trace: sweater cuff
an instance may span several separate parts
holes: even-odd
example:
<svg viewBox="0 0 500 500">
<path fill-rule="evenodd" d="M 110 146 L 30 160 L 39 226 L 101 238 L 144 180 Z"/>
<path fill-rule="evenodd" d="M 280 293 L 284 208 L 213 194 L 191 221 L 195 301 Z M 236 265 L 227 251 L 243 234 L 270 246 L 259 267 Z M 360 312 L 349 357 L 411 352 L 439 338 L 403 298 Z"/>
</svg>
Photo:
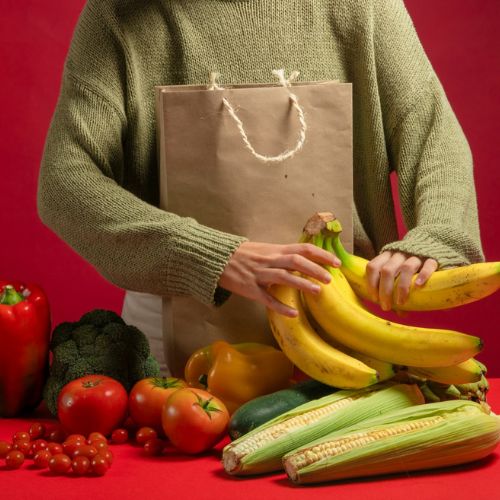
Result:
<svg viewBox="0 0 500 500">
<path fill-rule="evenodd" d="M 218 281 L 227 263 L 234 252 L 247 238 L 222 232 L 193 222 L 188 232 L 172 235 L 168 253 L 165 279 L 166 287 L 172 295 L 190 296 L 207 305 L 221 305 L 230 296 L 230 292 L 218 287 Z"/>
<path fill-rule="evenodd" d="M 440 268 L 453 267 L 466 265 L 483 260 L 482 254 L 468 258 L 465 255 L 458 252 L 449 243 L 438 238 L 421 229 L 415 229 L 408 232 L 402 240 L 392 242 L 383 246 L 380 252 L 389 251 L 397 251 L 416 256 L 424 259 L 429 258 L 435 259 L 438 263 Z"/>
</svg>

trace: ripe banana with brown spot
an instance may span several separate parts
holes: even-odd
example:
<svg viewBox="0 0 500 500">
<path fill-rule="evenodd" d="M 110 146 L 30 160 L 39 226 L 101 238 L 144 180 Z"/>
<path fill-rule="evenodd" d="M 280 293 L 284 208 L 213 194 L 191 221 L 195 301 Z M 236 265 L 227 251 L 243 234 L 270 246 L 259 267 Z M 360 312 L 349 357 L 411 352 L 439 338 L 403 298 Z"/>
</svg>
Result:
<svg viewBox="0 0 500 500">
<path fill-rule="evenodd" d="M 299 311 L 298 316 L 293 318 L 287 317 L 269 309 L 267 313 L 272 332 L 281 349 L 290 360 L 303 372 L 316 380 L 335 387 L 347 389 L 358 389 L 377 383 L 379 379 L 378 372 L 356 359 L 336 349 L 323 340 L 314 330 L 307 318 L 301 299 L 299 291 L 293 288 L 279 285 L 275 285 L 268 290 L 276 299 Z"/>
<path fill-rule="evenodd" d="M 476 355 L 482 349 L 482 341 L 477 337 L 450 330 L 415 327 L 392 322 L 373 314 L 364 308 L 358 298 L 358 303 L 345 299 L 352 296 L 352 290 L 346 278 L 339 269 L 329 268 L 332 278 L 331 282 L 327 285 L 320 283 L 321 291 L 319 295 L 303 294 L 309 311 L 325 332 L 334 340 L 354 350 L 380 360 L 406 366 L 443 367 L 458 364 Z"/>
</svg>

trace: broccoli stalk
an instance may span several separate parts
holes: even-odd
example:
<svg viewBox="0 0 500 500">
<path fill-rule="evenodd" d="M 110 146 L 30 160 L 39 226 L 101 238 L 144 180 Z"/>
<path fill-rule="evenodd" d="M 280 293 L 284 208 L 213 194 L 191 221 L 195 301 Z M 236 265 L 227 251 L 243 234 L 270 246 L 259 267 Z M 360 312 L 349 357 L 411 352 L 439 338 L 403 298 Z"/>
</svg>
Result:
<svg viewBox="0 0 500 500">
<path fill-rule="evenodd" d="M 133 326 L 126 324 L 121 317 L 111 311 L 97 309 L 83 315 L 78 322 L 66 322 L 59 325 L 53 331 L 50 346 L 53 356 L 49 377 L 45 385 L 43 394 L 48 409 L 55 417 L 57 413 L 57 398 L 63 386 L 75 379 L 92 374 L 100 374 L 109 376 L 117 380 L 129 391 L 138 380 L 149 377 L 159 376 L 160 372 L 158 363 L 151 354 L 148 340 L 140 330 Z"/>
</svg>

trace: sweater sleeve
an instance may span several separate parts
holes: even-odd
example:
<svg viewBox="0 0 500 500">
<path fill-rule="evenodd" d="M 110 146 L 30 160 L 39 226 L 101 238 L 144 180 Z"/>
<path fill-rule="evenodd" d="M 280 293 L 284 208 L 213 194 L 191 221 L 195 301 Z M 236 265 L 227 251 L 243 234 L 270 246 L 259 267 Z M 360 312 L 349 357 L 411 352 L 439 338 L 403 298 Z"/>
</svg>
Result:
<svg viewBox="0 0 500 500">
<path fill-rule="evenodd" d="M 397 172 L 401 209 L 408 231 L 402 240 L 387 244 L 381 250 L 401 251 L 410 254 L 436 259 L 441 267 L 463 265 L 484 260 L 481 246 L 471 152 L 466 138 L 441 85 L 422 47 L 408 13 L 401 0 L 385 0 L 377 3 L 375 22 L 375 46 L 381 91 L 386 93 L 382 102 L 390 103 L 385 108 L 387 147 L 391 169 Z"/>
<path fill-rule="evenodd" d="M 38 194 L 38 209 L 41 220 L 109 280 L 119 287 L 161 295 L 191 296 L 206 304 L 218 303 L 217 285 L 220 275 L 231 255 L 244 239 L 200 225 L 194 220 L 169 213 L 147 203 L 122 187 L 120 181 L 124 174 L 124 141 L 128 130 L 124 100 L 117 89 L 122 88 L 123 75 L 118 74 L 122 57 L 119 40 L 108 32 L 92 31 L 88 19 L 97 15 L 89 10 L 98 2 L 89 2 L 76 31 L 65 67 L 59 99 L 51 123 L 45 145 L 39 177 Z M 106 65 L 108 77 L 113 74 L 112 68 L 116 68 L 116 78 L 111 78 L 106 87 L 100 86 L 98 73 L 100 65 Z"/>
</svg>

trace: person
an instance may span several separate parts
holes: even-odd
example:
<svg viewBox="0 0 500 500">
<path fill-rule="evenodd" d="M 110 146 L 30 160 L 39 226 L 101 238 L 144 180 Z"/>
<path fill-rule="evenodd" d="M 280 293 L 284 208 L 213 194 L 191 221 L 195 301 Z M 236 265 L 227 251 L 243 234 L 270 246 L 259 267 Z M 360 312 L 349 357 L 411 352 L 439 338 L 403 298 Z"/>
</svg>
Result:
<svg viewBox="0 0 500 500">
<path fill-rule="evenodd" d="M 88 0 L 79 19 L 65 64 L 60 95 L 47 137 L 39 176 L 38 207 L 40 219 L 97 269 L 105 278 L 125 289 L 139 297 L 188 296 L 206 304 L 221 305 L 229 294 L 241 295 L 291 317 L 297 312 L 276 301 L 266 290 L 272 283 L 282 283 L 316 294 L 317 288 L 307 277 L 330 280 L 322 264 L 339 265 L 337 257 L 308 244 L 249 241 L 244 235 L 229 234 L 199 224 L 196 220 L 160 210 L 155 135 L 154 85 L 203 84 L 214 68 L 222 74 L 222 83 L 267 82 L 272 69 L 279 67 L 300 70 L 302 81 L 338 80 L 353 83 L 354 157 L 354 221 L 355 253 L 369 258 L 368 276 L 371 292 L 385 310 L 391 309 L 396 276 L 398 303 L 407 298 L 411 276 L 417 272 L 420 285 L 439 267 L 459 266 L 484 260 L 481 246 L 471 153 L 462 130 L 422 46 L 402 0 L 286 0 L 208 0 L 179 1 Z M 390 173 L 397 172 L 401 208 L 408 232 L 399 240 L 391 190 Z M 160 318 L 158 298 L 150 317 Z"/>
</svg>

